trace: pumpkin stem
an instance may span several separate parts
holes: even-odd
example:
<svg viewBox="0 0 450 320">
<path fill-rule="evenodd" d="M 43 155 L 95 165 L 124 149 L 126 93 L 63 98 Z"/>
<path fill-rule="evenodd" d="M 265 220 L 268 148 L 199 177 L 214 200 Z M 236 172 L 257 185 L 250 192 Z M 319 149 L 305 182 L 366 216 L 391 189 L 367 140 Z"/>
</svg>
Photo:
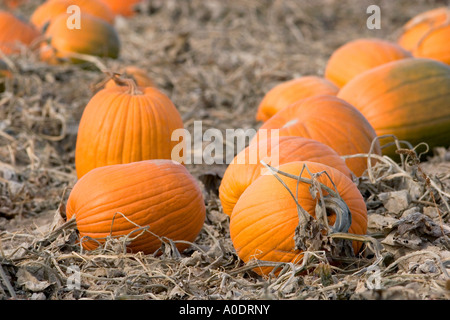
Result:
<svg viewBox="0 0 450 320">
<path fill-rule="evenodd" d="M 92 89 L 94 92 L 104 87 L 106 83 L 112 80 L 119 86 L 126 86 L 129 88 L 128 93 L 132 95 L 138 95 L 143 93 L 138 89 L 138 87 L 134 78 L 122 78 L 121 76 L 122 74 L 108 70 L 104 70 L 106 71 L 102 71 L 106 74 L 106 77 L 98 83 L 94 85 L 93 85 Z"/>
<path fill-rule="evenodd" d="M 128 86 L 128 93 L 132 95 L 138 95 L 143 94 L 139 89 L 137 85 L 135 80 L 131 78 L 121 78 L 120 75 L 122 74 L 115 73 L 110 76 L 110 77 L 117 85 L 122 86 Z"/>
<path fill-rule="evenodd" d="M 129 79 L 124 79 L 125 83 L 128 85 L 129 89 L 128 93 L 129 92 L 132 95 L 138 95 L 143 94 L 139 89 L 134 79 L 128 78 Z"/>
</svg>

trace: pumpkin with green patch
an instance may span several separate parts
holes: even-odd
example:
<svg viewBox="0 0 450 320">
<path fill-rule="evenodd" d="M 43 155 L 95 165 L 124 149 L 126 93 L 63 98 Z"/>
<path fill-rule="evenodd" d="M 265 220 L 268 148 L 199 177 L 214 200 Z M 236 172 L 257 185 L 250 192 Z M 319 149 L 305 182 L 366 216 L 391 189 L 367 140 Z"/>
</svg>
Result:
<svg viewBox="0 0 450 320">
<path fill-rule="evenodd" d="M 40 56 L 43 61 L 52 64 L 57 64 L 65 62 L 76 63 L 83 62 L 79 55 L 84 55 L 95 56 L 114 59 L 119 57 L 121 45 L 118 34 L 114 27 L 102 19 L 88 14 L 82 14 L 80 21 L 81 29 L 74 28 L 72 29 L 67 28 L 67 14 L 61 14 L 54 19 L 45 32 L 46 42 L 41 45 L 40 52 Z"/>
<path fill-rule="evenodd" d="M 450 66 L 436 60 L 421 58 L 410 58 L 389 63 L 365 72 L 353 79 L 340 90 L 338 97 L 348 102 L 357 108 L 369 122 L 375 130 L 378 136 L 389 135 L 395 135 L 398 139 L 407 141 L 413 146 L 425 141 L 432 148 L 437 146 L 450 147 Z M 385 149 L 385 154 L 393 156 L 394 148 Z"/>
</svg>

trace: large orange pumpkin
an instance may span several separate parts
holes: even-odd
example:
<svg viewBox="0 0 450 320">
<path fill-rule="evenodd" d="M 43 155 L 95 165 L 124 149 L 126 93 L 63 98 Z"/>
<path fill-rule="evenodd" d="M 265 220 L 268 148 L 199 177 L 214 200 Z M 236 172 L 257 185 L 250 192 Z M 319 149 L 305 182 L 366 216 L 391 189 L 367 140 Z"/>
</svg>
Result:
<svg viewBox="0 0 450 320">
<path fill-rule="evenodd" d="M 20 19 L 11 13 L 4 11 L 0 11 L 0 50 L 6 55 L 20 52 L 21 47 L 23 46 L 27 47 L 35 40 L 40 36 L 40 32 L 32 25 L 27 22 Z"/>
<path fill-rule="evenodd" d="M 67 204 L 67 219 L 74 217 L 81 237 L 83 247 L 89 250 L 95 249 L 99 243 L 103 243 L 108 236 L 116 238 L 129 236 L 130 240 L 143 232 L 140 236 L 127 245 L 128 250 L 132 252 L 142 251 L 146 254 L 154 253 L 161 245 L 162 238 L 192 242 L 196 239 L 203 225 L 205 217 L 205 207 L 201 191 L 196 181 L 183 165 L 177 164 L 169 160 L 150 160 L 124 164 L 112 165 L 94 169 L 77 181 L 70 194 Z M 187 248 L 189 244 L 181 242 L 176 244 L 177 248 L 181 251 Z"/>
<path fill-rule="evenodd" d="M 82 54 L 103 57 L 118 58 L 120 51 L 120 40 L 117 32 L 114 27 L 104 20 L 88 14 L 81 14 L 81 29 L 70 29 L 66 26 L 68 14 L 59 14 L 52 22 L 46 30 L 45 35 L 47 42 L 42 45 L 40 52 L 42 60 L 52 64 L 56 64 L 64 61 L 77 62 L 82 61 L 73 55 L 76 54 Z"/>
<path fill-rule="evenodd" d="M 325 71 L 325 78 L 331 81 L 340 88 L 357 75 L 365 71 L 388 62 L 411 57 L 411 54 L 397 44 L 386 40 L 371 38 L 364 38 L 351 41 L 345 44 L 334 51 L 327 63 Z"/>
<path fill-rule="evenodd" d="M 373 128 L 365 117 L 353 106 L 349 103 L 334 96 L 326 95 L 322 95 L 301 100 L 290 105 L 279 112 L 260 127 L 256 135 L 251 142 L 252 143 L 261 137 L 272 137 L 272 130 L 277 130 L 279 136 L 299 136 L 316 140 L 334 149 L 339 155 L 344 156 L 362 153 L 369 153 L 372 143 L 376 138 L 376 134 Z M 361 176 L 367 168 L 367 159 L 362 157 L 346 159 L 346 163 L 349 169 L 357 176 Z M 374 154 L 382 154 L 378 141 L 375 141 Z"/>
<path fill-rule="evenodd" d="M 141 2 L 143 1 L 141 0 L 99 0 L 101 1 L 109 6 L 114 13 L 125 17 L 130 17 L 135 15 L 135 12 L 134 7 Z"/>
<path fill-rule="evenodd" d="M 371 124 L 378 135 L 395 135 L 398 139 L 409 141 L 413 146 L 425 141 L 431 147 L 439 146 L 450 147 L 450 66 L 435 60 L 422 58 L 410 58 L 389 63 L 365 72 L 356 77 L 343 87 L 339 93 L 338 97 L 349 102 L 359 110 Z M 385 154 L 393 156 L 394 148 L 383 150 Z"/>
<path fill-rule="evenodd" d="M 417 57 L 430 58 L 438 60 L 450 65 L 450 9 L 446 7 L 441 7 L 424 12 L 416 16 L 406 23 L 400 36 L 397 41 L 404 48 L 412 52 L 413 56 Z"/>
<path fill-rule="evenodd" d="M 283 82 L 274 87 L 266 93 L 259 105 L 256 116 L 256 120 L 261 121 L 266 121 L 283 108 L 299 100 L 317 95 L 336 95 L 339 89 L 332 83 L 328 80 L 317 76 L 304 76 L 302 77 Z"/>
<path fill-rule="evenodd" d="M 29 19 L 38 29 L 42 30 L 55 18 L 61 14 L 67 14 L 67 11 L 70 6 L 75 5 L 80 8 L 80 15 L 89 14 L 105 20 L 107 22 L 113 24 L 115 19 L 115 15 L 110 8 L 99 0 L 48 0 L 37 7 Z M 69 13 L 68 17 L 70 17 Z"/>
<path fill-rule="evenodd" d="M 273 175 L 263 175 L 256 179 L 243 193 L 234 207 L 230 220 L 230 236 L 238 256 L 245 262 L 255 259 L 259 260 L 290 263 L 300 263 L 303 255 L 302 251 L 295 247 L 294 235 L 296 228 L 299 224 L 299 215 L 296 203 L 287 189 Z M 317 180 L 334 191 L 333 181 L 340 196 L 351 212 L 351 224 L 348 232 L 361 235 L 367 232 L 367 212 L 364 200 L 356 185 L 340 171 L 322 164 L 310 162 L 290 162 L 279 167 L 280 171 L 298 176 L 305 165 L 312 173 L 327 172 L 331 180 L 323 173 Z M 291 192 L 298 197 L 298 202 L 302 208 L 315 218 L 315 209 L 320 197 L 318 195 L 313 199 L 309 183 L 299 182 L 298 191 L 296 195 L 297 185 L 297 179 L 287 177 L 279 175 Z M 272 271 L 272 267 L 254 268 L 260 274 L 266 274 Z M 336 213 L 331 211 L 327 222 L 332 226 L 336 220 Z M 362 243 L 354 242 L 353 248 L 355 252 L 359 251 Z M 302 178 L 311 178 L 306 168 L 302 173 Z M 325 190 L 324 195 L 328 195 Z"/>
<path fill-rule="evenodd" d="M 259 162 L 263 160 L 269 165 L 276 166 L 295 161 L 308 161 L 322 163 L 335 168 L 344 173 L 347 177 L 352 178 L 351 173 L 344 161 L 333 149 L 317 141 L 301 137 L 291 136 L 283 136 L 278 139 L 274 138 L 266 139 L 252 144 L 240 152 L 229 165 L 225 172 L 219 188 L 219 195 L 224 213 L 230 216 L 233 209 L 240 196 L 250 184 L 260 176 L 267 173 L 264 166 Z"/>
<path fill-rule="evenodd" d="M 177 129 L 183 129 L 183 121 L 178 111 L 170 99 L 158 89 L 151 87 L 117 86 L 109 89 L 103 89 L 96 93 L 86 106 L 82 115 L 79 126 L 76 146 L 75 161 L 78 178 L 94 168 L 101 166 L 153 159 L 172 159 L 172 148 L 179 143 L 171 140 L 173 131 Z"/>
</svg>

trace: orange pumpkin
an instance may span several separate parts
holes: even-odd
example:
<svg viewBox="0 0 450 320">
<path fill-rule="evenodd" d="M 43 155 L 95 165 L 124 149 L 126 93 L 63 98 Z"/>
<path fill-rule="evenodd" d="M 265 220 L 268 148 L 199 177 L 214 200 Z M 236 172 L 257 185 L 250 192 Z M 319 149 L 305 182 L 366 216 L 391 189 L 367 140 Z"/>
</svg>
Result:
<svg viewBox="0 0 450 320">
<path fill-rule="evenodd" d="M 258 107 L 256 118 L 257 121 L 266 121 L 283 108 L 299 100 L 317 95 L 336 95 L 339 89 L 332 83 L 328 80 L 317 76 L 305 76 L 294 79 L 278 84 L 266 93 Z"/>
<path fill-rule="evenodd" d="M 177 164 L 169 160 L 148 160 L 133 163 L 113 165 L 94 169 L 80 179 L 73 188 L 68 199 L 66 212 L 68 220 L 75 216 L 77 227 L 81 237 L 83 247 L 89 250 L 96 249 L 99 243 L 103 243 L 108 236 L 116 238 L 129 236 L 130 240 L 142 233 L 141 235 L 127 245 L 127 249 L 133 253 L 141 251 L 147 254 L 153 253 L 160 248 L 162 239 L 166 238 L 174 241 L 181 240 L 191 242 L 195 240 L 203 225 L 205 217 L 205 207 L 201 191 L 196 181 L 183 165 Z M 176 246 L 181 252 L 190 245 L 180 241 Z"/>
<path fill-rule="evenodd" d="M 118 15 L 120 15 L 126 17 L 130 17 L 135 15 L 135 12 L 134 7 L 141 2 L 143 1 L 141 0 L 126 0 L 128 1 L 120 0 L 99 0 L 101 1 L 110 7 L 113 12 Z"/>
<path fill-rule="evenodd" d="M 357 75 L 365 71 L 388 62 L 411 57 L 410 53 L 395 43 L 380 39 L 371 38 L 367 39 L 358 39 L 347 43 L 334 51 L 327 63 L 325 71 L 325 78 L 331 81 L 340 88 Z"/>
<path fill-rule="evenodd" d="M 23 46 L 27 47 L 35 40 L 40 36 L 40 32 L 32 25 L 27 22 L 20 19 L 13 14 L 6 11 L 0 11 L 0 50 L 6 55 L 12 54 L 20 52 L 20 48 Z"/>
<path fill-rule="evenodd" d="M 268 261 L 291 263 L 301 263 L 303 252 L 295 247 L 294 235 L 296 228 L 299 224 L 299 215 L 296 203 L 286 188 L 272 175 L 263 175 L 256 179 L 243 193 L 234 207 L 230 220 L 230 236 L 238 256 L 246 263 L 254 259 Z M 351 212 L 351 223 L 348 233 L 364 235 L 367 230 L 367 209 L 363 198 L 357 187 L 347 176 L 337 169 L 319 163 L 298 161 L 288 163 L 280 166 L 278 170 L 298 176 L 305 165 L 312 173 L 327 172 L 331 180 L 323 173 L 317 180 L 334 191 L 333 181 L 340 196 Z M 287 177 L 279 175 L 291 192 L 298 197 L 298 203 L 305 211 L 315 218 L 315 208 L 320 198 L 317 194 L 313 199 L 309 183 L 299 182 L 297 194 L 297 179 Z M 273 267 L 261 267 L 253 269 L 258 273 L 264 275 L 272 271 Z M 336 222 L 336 212 L 330 211 L 328 222 L 331 227 Z M 360 250 L 361 244 L 354 241 L 353 246 L 355 253 Z M 302 174 L 302 178 L 311 178 L 306 168 Z M 325 190 L 323 196 L 327 195 Z"/>
<path fill-rule="evenodd" d="M 299 136 L 316 140 L 332 148 L 341 156 L 352 155 L 362 153 L 369 153 L 372 143 L 376 137 L 376 133 L 365 117 L 353 106 L 347 102 L 334 96 L 325 95 L 304 99 L 290 105 L 279 112 L 261 126 L 251 143 L 262 137 L 272 137 L 272 130 L 277 130 L 279 136 Z M 367 158 L 348 158 L 346 161 L 347 167 L 357 176 L 361 176 L 367 168 Z M 377 154 L 381 154 L 381 150 L 378 142 L 376 140 L 373 152 Z"/>
<path fill-rule="evenodd" d="M 41 30 L 45 29 L 52 20 L 61 14 L 67 14 L 67 10 L 72 5 L 77 5 L 80 9 L 80 15 L 89 14 L 102 19 L 111 24 L 114 24 L 115 16 L 110 8 L 99 0 L 48 0 L 37 7 L 29 19 L 37 28 Z M 69 13 L 67 17 L 72 16 Z"/>
<path fill-rule="evenodd" d="M 435 59 L 450 65 L 450 9 L 446 7 L 441 7 L 424 12 L 416 16 L 406 23 L 400 36 L 397 41 L 404 48 L 412 52 L 413 56 L 418 57 Z"/>
<path fill-rule="evenodd" d="M 398 139 L 409 141 L 413 146 L 425 141 L 432 148 L 436 146 L 450 147 L 450 66 L 435 60 L 422 58 L 411 58 L 392 62 L 367 71 L 356 77 L 343 87 L 337 97 L 347 101 L 358 109 L 371 124 L 378 136 L 387 135 L 395 135 Z M 394 149 L 382 149 L 386 155 L 393 156 Z"/>
<path fill-rule="evenodd" d="M 120 42 L 118 34 L 114 27 L 102 19 L 96 17 L 88 14 L 82 14 L 80 22 L 82 28 L 78 29 L 69 29 L 66 25 L 68 14 L 59 14 L 52 22 L 46 30 L 45 37 L 49 40 L 41 46 L 40 53 L 41 59 L 51 64 L 57 64 L 61 62 L 68 61 L 75 63 L 83 61 L 73 56 L 76 54 L 82 54 L 103 57 L 118 58 L 120 50 Z"/>
<path fill-rule="evenodd" d="M 240 196 L 250 184 L 263 174 L 266 174 L 265 167 L 259 162 L 263 160 L 269 165 L 276 166 L 295 161 L 308 161 L 326 164 L 339 170 L 352 180 L 351 173 L 344 161 L 333 149 L 317 141 L 301 137 L 291 136 L 283 136 L 278 139 L 272 138 L 266 139 L 250 145 L 239 153 L 229 165 L 225 172 L 219 188 L 219 195 L 224 213 L 230 216 L 233 209 Z"/>
<path fill-rule="evenodd" d="M 128 78 L 130 78 L 134 80 L 138 86 L 145 87 L 154 87 L 155 85 L 152 79 L 147 75 L 146 71 L 138 67 L 134 66 L 127 66 L 121 70 L 121 77 Z M 109 88 L 119 85 L 112 79 L 108 81 L 107 81 L 104 87 Z"/>
<path fill-rule="evenodd" d="M 179 143 L 171 140 L 173 131 L 177 129 L 183 129 L 183 121 L 178 111 L 169 98 L 155 87 L 136 87 L 132 85 L 128 87 L 118 86 L 98 91 L 89 102 L 84 110 L 80 121 L 76 145 L 75 161 L 78 178 L 97 167 L 108 165 L 133 162 L 152 159 L 171 159 L 172 148 Z"/>
</svg>

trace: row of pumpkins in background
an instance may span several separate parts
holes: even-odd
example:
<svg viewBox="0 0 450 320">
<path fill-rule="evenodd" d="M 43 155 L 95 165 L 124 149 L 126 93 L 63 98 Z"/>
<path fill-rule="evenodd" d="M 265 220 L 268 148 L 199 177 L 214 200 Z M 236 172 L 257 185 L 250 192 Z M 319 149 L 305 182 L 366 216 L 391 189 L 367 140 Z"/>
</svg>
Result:
<svg viewBox="0 0 450 320">
<path fill-rule="evenodd" d="M 303 177 L 308 178 L 310 172 L 327 172 L 329 176 L 319 175 L 318 180 L 330 188 L 335 188 L 352 213 L 352 222 L 348 233 L 365 234 L 367 230 L 367 210 L 363 199 L 353 180 L 367 169 L 367 159 L 362 156 L 350 156 L 371 153 L 378 156 L 385 152 L 376 137 L 391 134 L 414 145 L 425 141 L 430 146 L 450 146 L 450 78 L 449 9 L 441 8 L 420 15 L 408 22 L 398 43 L 377 39 L 361 39 L 350 42 L 335 51 L 327 63 L 324 77 L 310 75 L 282 83 L 267 92 L 257 111 L 256 119 L 263 122 L 257 135 L 242 154 L 257 154 L 275 146 L 279 149 L 279 170 L 297 176 L 304 168 Z M 181 116 L 170 99 L 153 85 L 151 80 L 143 74 L 132 81 L 120 78 L 95 94 L 84 110 L 79 127 L 76 149 L 76 171 L 79 179 L 70 194 L 67 205 L 67 218 L 75 217 L 84 248 L 93 249 L 109 235 L 129 237 L 128 248 L 133 251 L 156 252 L 163 241 L 173 240 L 181 251 L 196 239 L 203 225 L 206 212 L 202 192 L 186 167 L 170 161 L 175 142 L 170 141 L 173 130 L 183 128 Z M 262 153 L 256 162 L 242 164 L 232 163 L 227 168 L 218 191 L 224 213 L 230 216 L 230 236 L 239 257 L 246 262 L 254 258 L 282 262 L 299 261 L 302 253 L 294 247 L 294 233 L 299 220 L 297 206 L 283 185 L 270 174 L 262 174 Z M 68 30 L 65 25 L 57 27 L 59 17 L 47 24 L 45 33 L 54 32 L 54 37 L 44 45 L 44 52 L 52 52 L 52 57 L 68 57 L 66 50 L 104 57 L 114 57 L 108 50 L 117 44 L 113 24 L 84 15 L 93 21 L 103 21 L 91 29 Z M 308 183 L 298 185 L 298 201 L 307 212 L 314 216 L 316 201 L 312 197 Z M 280 137 L 276 142 L 261 137 L 261 129 L 278 129 Z M 286 177 L 281 178 L 291 190 L 297 190 L 297 180 Z M 89 0 L 83 8 L 84 1 L 77 1 L 83 12 L 97 1 Z M 48 4 L 60 2 L 67 4 L 70 0 L 49 0 Z M 16 26 L 12 35 L 26 34 Z M 255 270 L 262 274 L 269 272 L 271 267 Z M 51 63 L 61 63 L 60 59 L 46 59 Z M 361 248 L 360 243 L 354 243 L 355 253 Z M 336 217 L 332 213 L 329 223 L 334 224 Z M 70 41 L 55 41 L 70 36 Z"/>
<path fill-rule="evenodd" d="M 133 7 L 142 0 L 125 1 L 115 0 L 47 0 L 34 11 L 28 21 L 20 18 L 7 11 L 0 12 L 0 49 L 6 54 L 17 52 L 20 48 L 17 43 L 28 46 L 33 45 L 38 45 L 41 59 L 49 63 L 59 63 L 61 59 L 76 60 L 69 54 L 74 53 L 84 53 L 104 57 L 117 58 L 120 53 L 120 42 L 117 31 L 114 27 L 116 16 L 132 17 L 134 13 Z M 72 5 L 78 6 L 80 12 L 67 9 Z M 81 13 L 79 24 L 71 17 L 76 18 L 78 13 Z"/>
</svg>

